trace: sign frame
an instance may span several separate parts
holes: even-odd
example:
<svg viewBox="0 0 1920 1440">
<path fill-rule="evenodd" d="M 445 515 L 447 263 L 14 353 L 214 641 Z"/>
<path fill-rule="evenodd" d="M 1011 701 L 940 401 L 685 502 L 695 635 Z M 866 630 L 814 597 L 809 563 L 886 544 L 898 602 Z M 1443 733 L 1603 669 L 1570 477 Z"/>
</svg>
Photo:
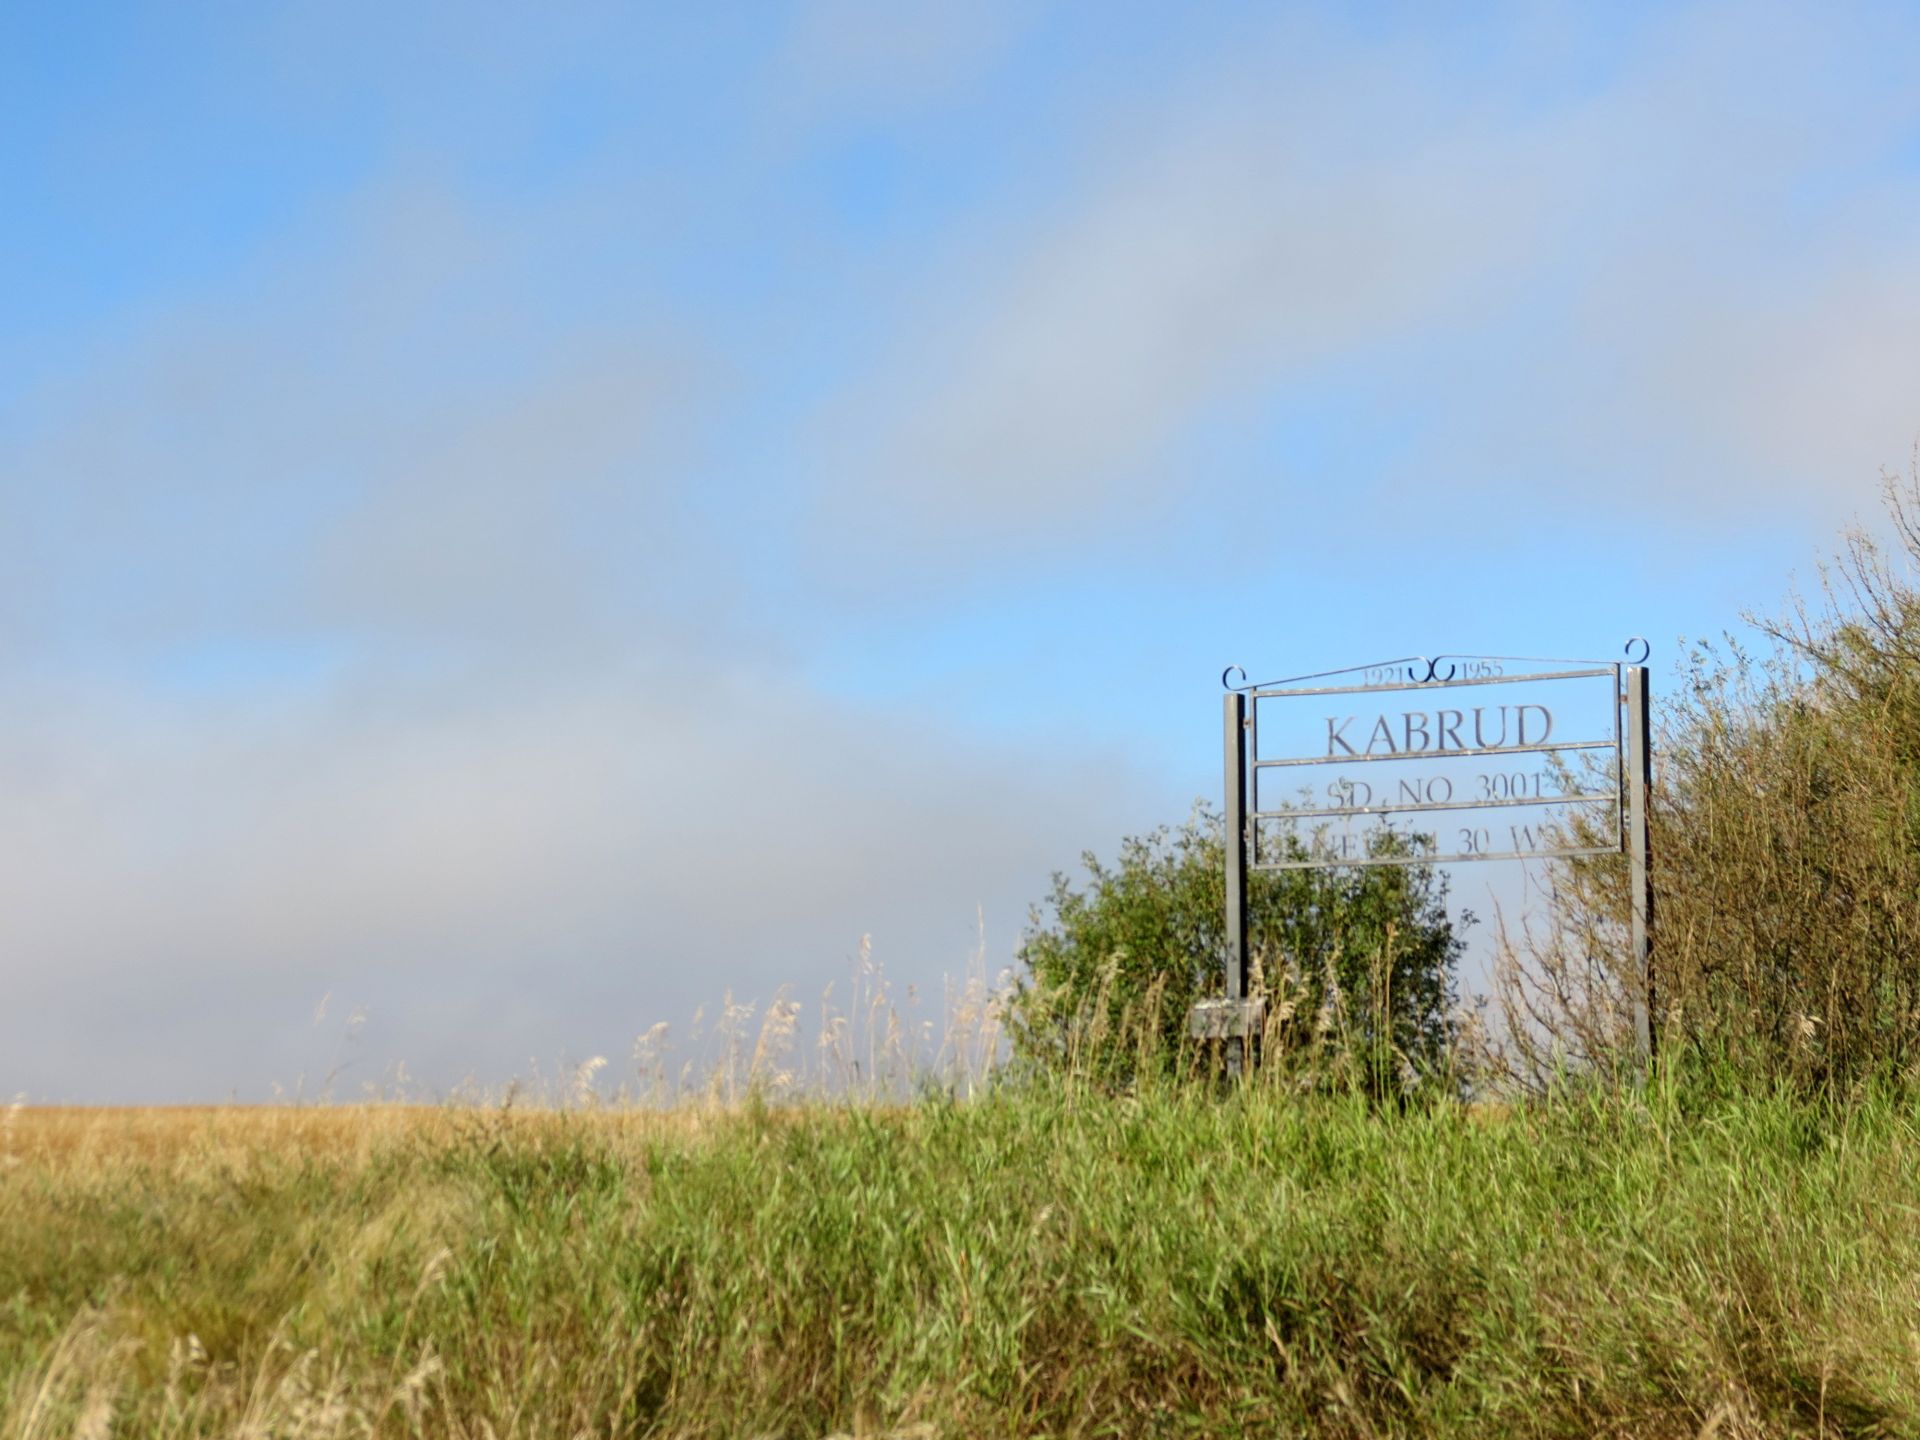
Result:
<svg viewBox="0 0 1920 1440">
<path fill-rule="evenodd" d="M 1651 750 L 1649 644 L 1638 636 L 1625 645 L 1623 661 L 1596 661 L 1524 656 L 1460 655 L 1416 656 L 1250 684 L 1243 668 L 1231 665 L 1222 673 L 1224 778 L 1226 968 L 1224 1001 L 1203 1001 L 1194 1011 L 1192 1033 L 1208 1039 L 1239 1039 L 1250 1048 L 1263 1023 L 1263 1008 L 1250 991 L 1247 902 L 1249 874 L 1257 871 L 1576 858 L 1625 853 L 1631 861 L 1631 951 L 1638 973 L 1632 1015 L 1635 1044 L 1645 1065 L 1654 1054 L 1653 863 L 1650 834 Z M 1359 752 L 1339 737 L 1330 719 L 1328 755 L 1261 758 L 1258 747 L 1259 702 L 1264 700 L 1457 691 L 1480 685 L 1535 685 L 1602 678 L 1611 681 L 1611 733 L 1604 738 L 1552 742 L 1551 716 L 1539 741 L 1528 745 L 1523 724 L 1509 746 L 1503 706 L 1501 745 L 1445 747 L 1445 731 L 1437 750 L 1397 749 L 1387 734 L 1388 753 Z M 1613 788 L 1564 795 L 1461 801 L 1421 802 L 1259 809 L 1258 777 L 1262 770 L 1419 758 L 1476 758 L 1612 751 Z M 1359 857 L 1288 853 L 1279 861 L 1261 859 L 1261 823 L 1377 816 L 1604 803 L 1614 805 L 1614 843 L 1498 852 L 1369 851 Z M 1509 663 L 1556 668 L 1506 674 Z M 1413 713 L 1425 724 L 1428 712 L 1409 712 L 1406 734 L 1411 748 Z M 1349 754 L 1333 753 L 1336 740 Z"/>
</svg>

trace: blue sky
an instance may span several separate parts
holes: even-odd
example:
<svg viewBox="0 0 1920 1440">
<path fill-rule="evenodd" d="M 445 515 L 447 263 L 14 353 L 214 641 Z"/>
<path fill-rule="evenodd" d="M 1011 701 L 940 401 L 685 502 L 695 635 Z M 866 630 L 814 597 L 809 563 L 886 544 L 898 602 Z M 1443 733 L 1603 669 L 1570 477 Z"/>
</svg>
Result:
<svg viewBox="0 0 1920 1440">
<path fill-rule="evenodd" d="M 988 965 L 1005 965 L 1048 873 L 1217 791 L 1218 673 L 1231 661 L 1268 675 L 1433 650 L 1609 656 L 1637 633 L 1670 665 L 1678 643 L 1779 603 L 1920 439 L 1920 20 L 1901 6 L 902 6 L 839 0 L 799 6 L 6 6 L 0 13 L 0 979 L 0 1089 L 52 1099 L 180 1099 L 259 1094 L 327 1069 L 339 1037 L 312 1014 L 364 1009 L 350 1080 L 377 1079 L 400 1060 L 429 1088 L 605 1053 L 703 1003 L 843 985 L 862 934 L 903 984 L 963 970 L 984 915 Z"/>
</svg>

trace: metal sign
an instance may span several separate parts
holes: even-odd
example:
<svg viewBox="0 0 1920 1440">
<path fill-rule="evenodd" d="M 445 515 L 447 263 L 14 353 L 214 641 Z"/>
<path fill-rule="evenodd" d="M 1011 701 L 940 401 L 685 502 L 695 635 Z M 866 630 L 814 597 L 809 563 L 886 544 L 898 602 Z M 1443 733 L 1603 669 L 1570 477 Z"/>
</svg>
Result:
<svg viewBox="0 0 1920 1440">
<path fill-rule="evenodd" d="M 1252 685 L 1238 666 L 1223 673 L 1227 844 L 1228 1008 L 1195 1021 L 1196 1030 L 1221 1034 L 1221 1013 L 1237 1017 L 1228 1028 L 1245 1032 L 1247 876 L 1252 871 L 1589 857 L 1627 852 L 1633 859 L 1633 944 L 1646 980 L 1633 1022 L 1644 1053 L 1651 1055 L 1651 894 L 1647 820 L 1651 771 L 1646 641 L 1629 641 L 1624 661 L 1602 662 L 1495 656 L 1413 657 Z"/>
</svg>

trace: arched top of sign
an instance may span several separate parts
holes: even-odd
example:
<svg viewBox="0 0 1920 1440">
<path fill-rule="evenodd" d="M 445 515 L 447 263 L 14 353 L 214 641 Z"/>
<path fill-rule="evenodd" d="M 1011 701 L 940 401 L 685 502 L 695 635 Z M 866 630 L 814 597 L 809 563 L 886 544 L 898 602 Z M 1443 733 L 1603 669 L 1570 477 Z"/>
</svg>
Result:
<svg viewBox="0 0 1920 1440">
<path fill-rule="evenodd" d="M 1530 678 L 1563 677 L 1567 671 L 1645 664 L 1651 653 L 1650 642 L 1636 635 L 1623 646 L 1624 662 L 1557 657 L 1445 654 L 1431 656 L 1410 656 L 1251 684 L 1243 667 L 1232 664 L 1222 672 L 1222 688 L 1233 692 L 1256 694 L 1295 691 L 1309 682 L 1363 676 L 1363 684 L 1316 687 L 1330 692 L 1360 689 L 1382 689 L 1454 684 L 1476 680 L 1499 680 L 1511 683 Z M 1537 677 L 1507 674 L 1503 667 L 1513 664 L 1564 667 Z"/>
</svg>

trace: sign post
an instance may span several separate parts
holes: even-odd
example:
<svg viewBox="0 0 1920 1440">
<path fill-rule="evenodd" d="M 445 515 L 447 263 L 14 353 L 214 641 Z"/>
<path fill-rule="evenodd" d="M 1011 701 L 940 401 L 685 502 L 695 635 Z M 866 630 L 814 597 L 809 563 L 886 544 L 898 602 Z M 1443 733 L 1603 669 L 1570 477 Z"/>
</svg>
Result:
<svg viewBox="0 0 1920 1440">
<path fill-rule="evenodd" d="M 1247 695 L 1236 691 L 1224 696 L 1224 749 L 1225 795 L 1224 825 L 1227 932 L 1226 994 L 1233 1001 L 1243 1001 L 1250 989 L 1246 896 L 1248 876 L 1247 789 Z"/>
<path fill-rule="evenodd" d="M 1226 998 L 1196 1005 L 1191 1030 L 1202 1038 L 1242 1041 L 1250 1055 L 1263 1020 L 1261 997 L 1251 994 L 1247 893 L 1250 872 L 1303 869 L 1630 855 L 1634 1039 L 1643 1061 L 1650 1064 L 1655 1041 L 1652 864 L 1650 843 L 1651 735 L 1646 641 L 1629 642 L 1624 663 L 1485 656 L 1414 657 L 1252 685 L 1237 666 L 1224 673 Z"/>
<path fill-rule="evenodd" d="M 1627 777 L 1631 868 L 1631 948 L 1636 971 L 1633 1018 L 1636 1045 L 1644 1065 L 1651 1065 L 1657 1044 L 1653 950 L 1653 897 L 1650 822 L 1652 778 L 1651 751 L 1650 690 L 1647 667 L 1638 664 L 1627 667 L 1625 703 L 1630 730 Z"/>
</svg>

